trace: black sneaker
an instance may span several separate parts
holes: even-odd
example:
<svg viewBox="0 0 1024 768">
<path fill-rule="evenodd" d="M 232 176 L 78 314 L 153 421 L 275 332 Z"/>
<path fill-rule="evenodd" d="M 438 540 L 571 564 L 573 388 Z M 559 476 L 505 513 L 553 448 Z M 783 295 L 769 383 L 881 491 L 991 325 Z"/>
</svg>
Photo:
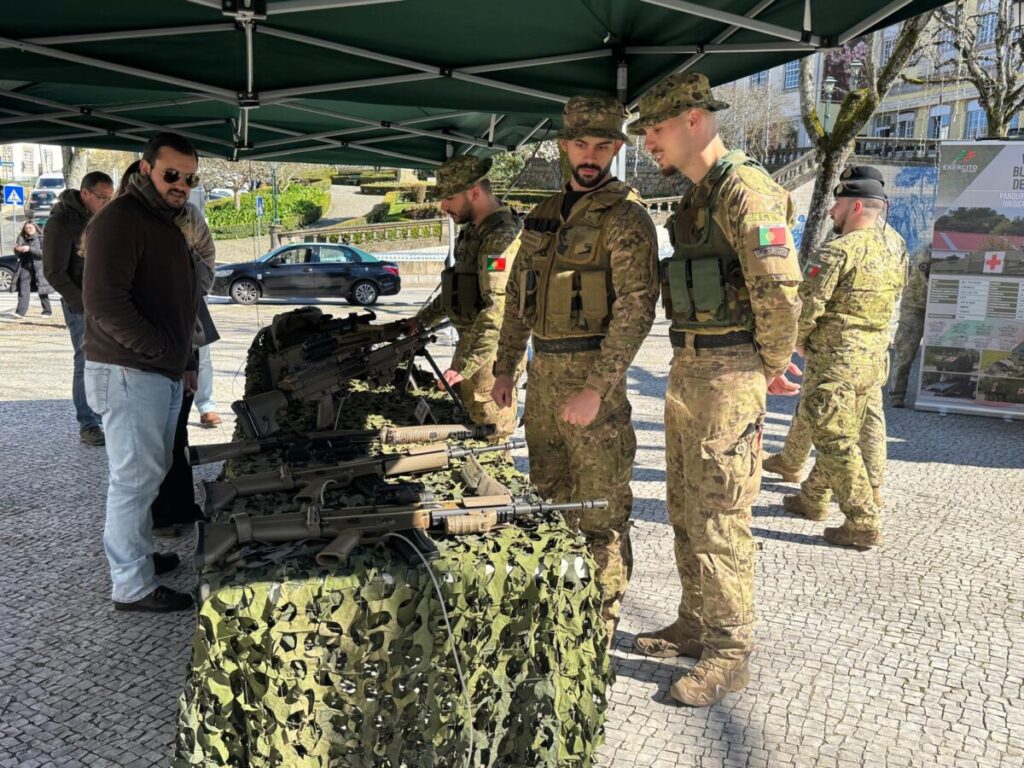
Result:
<svg viewBox="0 0 1024 768">
<path fill-rule="evenodd" d="M 155 574 L 159 576 L 170 572 L 178 567 L 180 563 L 180 557 L 175 553 L 165 553 L 155 552 L 153 556 Z"/>
<path fill-rule="evenodd" d="M 154 536 L 162 538 L 173 538 L 180 537 L 184 532 L 184 526 L 175 525 L 166 526 L 153 528 L 153 532 Z"/>
<path fill-rule="evenodd" d="M 138 600 L 128 603 L 113 601 L 114 609 L 118 611 L 147 612 L 162 613 L 188 610 L 194 608 L 194 602 L 191 595 L 173 590 L 162 585 L 148 595 Z"/>
<path fill-rule="evenodd" d="M 105 437 L 101 428 L 97 426 L 93 426 L 80 430 L 80 439 L 82 443 L 92 446 L 105 446 Z"/>
</svg>

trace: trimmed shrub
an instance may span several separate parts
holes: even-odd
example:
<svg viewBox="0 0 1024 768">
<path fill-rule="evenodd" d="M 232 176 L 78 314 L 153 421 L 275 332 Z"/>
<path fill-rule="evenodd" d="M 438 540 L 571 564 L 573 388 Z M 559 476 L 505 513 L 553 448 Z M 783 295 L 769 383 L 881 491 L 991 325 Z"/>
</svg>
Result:
<svg viewBox="0 0 1024 768">
<path fill-rule="evenodd" d="M 272 216 L 271 194 L 269 187 L 262 187 L 255 191 L 243 194 L 240 199 L 241 207 L 235 211 L 233 199 L 226 199 L 209 203 L 206 207 L 206 216 L 211 231 L 216 239 L 227 239 L 252 236 L 256 218 L 256 196 L 263 195 L 266 205 L 263 226 L 269 226 Z M 284 229 L 292 229 L 305 226 L 319 219 L 330 206 L 329 179 L 324 179 L 309 185 L 291 184 L 278 195 L 279 215 Z"/>
</svg>

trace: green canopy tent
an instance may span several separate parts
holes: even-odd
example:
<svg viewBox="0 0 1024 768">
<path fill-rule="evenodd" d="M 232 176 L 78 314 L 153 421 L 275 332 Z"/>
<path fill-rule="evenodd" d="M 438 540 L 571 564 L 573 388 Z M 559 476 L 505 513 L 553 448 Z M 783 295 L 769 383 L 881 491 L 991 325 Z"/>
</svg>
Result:
<svg viewBox="0 0 1024 768">
<path fill-rule="evenodd" d="M 137 150 L 152 132 L 169 128 L 189 136 L 205 154 L 242 159 L 433 167 L 454 152 L 495 152 L 551 135 L 559 126 L 562 104 L 577 93 L 613 94 L 630 104 L 667 73 L 699 68 L 717 85 L 829 47 L 940 5 L 936 0 L 869 0 L 849 5 L 823 0 L 717 0 L 699 4 L 682 0 L 521 0 L 499 3 L 476 0 L 166 0 L 162 2 L 51 0 L 19 7 L 0 26 L 0 142 L 32 142 Z"/>
</svg>

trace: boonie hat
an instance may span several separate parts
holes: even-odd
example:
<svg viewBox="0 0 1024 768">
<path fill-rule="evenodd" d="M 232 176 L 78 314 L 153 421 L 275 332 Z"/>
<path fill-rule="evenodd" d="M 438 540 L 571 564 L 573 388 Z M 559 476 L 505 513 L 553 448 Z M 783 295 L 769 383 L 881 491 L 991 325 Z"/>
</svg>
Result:
<svg viewBox="0 0 1024 768">
<path fill-rule="evenodd" d="M 641 136 L 647 127 L 676 116 L 689 109 L 700 108 L 713 112 L 728 109 L 730 104 L 714 98 L 707 78 L 703 73 L 690 72 L 670 75 L 658 83 L 643 96 L 639 103 L 639 118 L 628 126 L 628 131 L 632 134 Z"/>
</svg>

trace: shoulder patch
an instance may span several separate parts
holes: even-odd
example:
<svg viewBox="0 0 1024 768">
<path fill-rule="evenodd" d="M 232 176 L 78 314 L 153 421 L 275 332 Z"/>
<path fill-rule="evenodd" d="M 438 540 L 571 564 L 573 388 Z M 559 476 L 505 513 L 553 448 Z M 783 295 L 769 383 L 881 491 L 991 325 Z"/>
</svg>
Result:
<svg viewBox="0 0 1024 768">
<path fill-rule="evenodd" d="M 504 254 L 487 255 L 487 272 L 504 272 L 507 264 L 507 260 Z"/>
<path fill-rule="evenodd" d="M 753 254 L 759 258 L 767 258 L 774 257 L 785 258 L 790 255 L 790 250 L 788 246 L 784 245 L 771 245 L 754 249 Z"/>
<path fill-rule="evenodd" d="M 771 224 L 769 225 L 760 225 L 758 229 L 758 238 L 759 246 L 763 247 L 768 246 L 786 246 L 787 227 L 783 224 Z"/>
</svg>

